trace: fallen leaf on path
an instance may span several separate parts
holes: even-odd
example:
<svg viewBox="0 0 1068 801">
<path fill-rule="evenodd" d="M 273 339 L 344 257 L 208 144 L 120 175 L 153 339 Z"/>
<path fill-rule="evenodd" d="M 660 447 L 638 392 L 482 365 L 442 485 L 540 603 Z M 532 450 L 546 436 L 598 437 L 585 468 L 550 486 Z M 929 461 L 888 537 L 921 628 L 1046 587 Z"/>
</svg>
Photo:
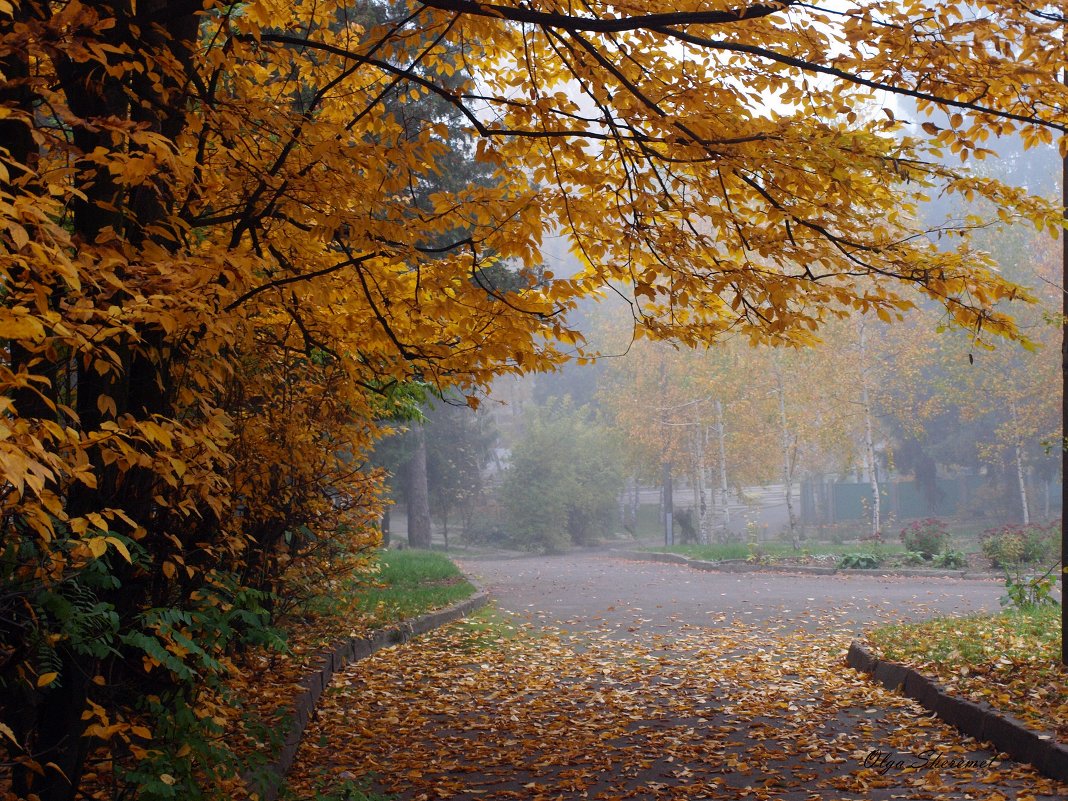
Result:
<svg viewBox="0 0 1068 801">
<path fill-rule="evenodd" d="M 1028 767 L 1006 761 L 988 766 L 924 768 L 924 754 L 981 760 L 991 756 L 905 698 L 889 693 L 843 664 L 848 639 L 830 621 L 826 635 L 803 633 L 787 619 L 755 629 L 737 621 L 714 627 L 681 626 L 666 634 L 630 634 L 626 625 L 573 634 L 531 626 L 521 635 L 472 652 L 465 624 L 458 624 L 355 664 L 328 691 L 317 722 L 307 731 L 290 786 L 302 798 L 343 771 L 373 778 L 375 787 L 405 799 L 438 798 L 534 799 L 869 798 L 873 788 L 888 789 L 903 798 L 957 799 L 989 798 L 995 788 L 1012 798 L 1026 791 L 1047 799 L 1066 797 L 1068 788 L 1043 778 Z"/>
</svg>

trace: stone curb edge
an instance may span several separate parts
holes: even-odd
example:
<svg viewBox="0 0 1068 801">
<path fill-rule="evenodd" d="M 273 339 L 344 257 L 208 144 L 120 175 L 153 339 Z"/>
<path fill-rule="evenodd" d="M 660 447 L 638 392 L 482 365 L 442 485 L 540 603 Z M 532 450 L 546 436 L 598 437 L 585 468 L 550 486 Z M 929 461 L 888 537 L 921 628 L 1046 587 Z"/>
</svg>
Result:
<svg viewBox="0 0 1068 801">
<path fill-rule="evenodd" d="M 876 658 L 856 641 L 852 641 L 845 662 L 857 671 L 869 674 L 886 688 L 911 698 L 946 722 L 977 740 L 991 742 L 998 751 L 1007 753 L 1016 761 L 1029 763 L 1044 775 L 1062 782 L 1068 782 L 1068 747 L 1057 742 L 1051 736 L 1039 734 L 1014 717 L 996 710 L 986 703 L 970 701 L 953 695 L 938 683 L 909 667 Z"/>
<path fill-rule="evenodd" d="M 305 729 L 312 717 L 321 695 L 330 684 L 334 674 L 352 663 L 365 658 L 384 648 L 408 642 L 412 638 L 462 618 L 486 605 L 490 599 L 490 594 L 476 585 L 476 594 L 452 606 L 426 614 L 380 630 L 366 636 L 345 638 L 322 650 L 319 655 L 320 667 L 305 675 L 297 684 L 302 688 L 293 704 L 289 730 L 278 754 L 270 764 L 244 776 L 250 793 L 255 793 L 260 801 L 276 801 L 284 777 L 292 766 Z"/>
<path fill-rule="evenodd" d="M 840 569 L 836 567 L 789 566 L 769 565 L 741 562 L 718 562 L 693 559 L 677 554 L 653 551 L 611 550 L 611 554 L 629 559 L 680 564 L 699 570 L 723 572 L 763 572 L 796 573 L 815 575 L 824 575 L 951 578 L 970 580 L 1001 580 L 1001 576 L 991 573 L 979 573 L 964 571 L 936 571 L 904 568 L 896 569 Z"/>
</svg>

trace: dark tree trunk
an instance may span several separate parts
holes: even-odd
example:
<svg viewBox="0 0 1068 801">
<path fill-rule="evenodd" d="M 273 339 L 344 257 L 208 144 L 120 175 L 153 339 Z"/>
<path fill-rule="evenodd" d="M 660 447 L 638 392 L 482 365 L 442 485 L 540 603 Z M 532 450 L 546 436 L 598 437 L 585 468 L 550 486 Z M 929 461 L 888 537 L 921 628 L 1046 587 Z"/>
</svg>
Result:
<svg viewBox="0 0 1068 801">
<path fill-rule="evenodd" d="M 70 131 L 77 153 L 113 152 L 117 145 L 110 131 L 93 123 L 102 118 L 133 121 L 172 140 L 185 127 L 188 89 L 182 76 L 133 73 L 117 79 L 95 61 L 76 61 L 59 52 L 53 57 L 59 85 L 75 118 Z M 92 363 L 78 362 L 73 403 L 81 430 L 89 434 L 116 416 L 128 414 L 139 420 L 171 416 L 172 379 L 162 358 L 166 338 L 162 329 L 146 325 L 111 346 L 122 368 L 102 375 Z M 54 763 L 58 770 L 47 768 L 43 776 L 29 777 L 19 768 L 13 778 L 15 785 L 32 782 L 32 790 L 44 801 L 68 801 L 78 797 L 89 741 L 82 736 L 91 678 L 105 669 L 99 664 L 60 651 L 63 668 L 54 686 L 38 693 L 33 709 L 31 748 L 41 763 Z M 133 250 L 148 242 L 166 222 L 174 200 L 163 191 L 166 179 L 134 188 L 120 186 L 108 170 L 88 158 L 75 158 L 73 180 L 82 195 L 72 204 L 71 231 L 74 243 L 89 246 L 110 228 Z M 136 4 L 109 4 L 99 10 L 103 18 L 113 15 L 112 26 L 70 32 L 103 45 L 164 54 L 186 64 L 198 31 L 200 3 L 151 0 Z M 66 497 L 66 513 L 74 518 L 117 506 L 145 527 L 152 538 L 156 477 L 147 469 L 122 470 L 95 451 L 90 457 L 97 480 L 96 489 L 75 483 Z M 122 584 L 118 590 L 98 593 L 101 601 L 112 603 L 120 617 L 127 618 L 153 603 L 153 582 L 116 569 Z M 124 291 L 98 287 L 97 307 L 121 306 L 130 299 Z M 18 129 L 0 129 L 0 141 L 21 146 Z M 23 398 L 20 416 L 33 416 L 31 396 Z M 102 412 L 101 396 L 112 398 L 114 411 Z M 11 354 L 13 368 L 26 357 L 15 349 Z M 44 9 L 40 4 L 23 3 L 21 7 Z M 1 66 L 10 78 L 9 58 Z M 130 95 L 145 99 L 131 106 Z M 163 237 L 161 244 L 168 248 L 171 239 Z"/>
</svg>

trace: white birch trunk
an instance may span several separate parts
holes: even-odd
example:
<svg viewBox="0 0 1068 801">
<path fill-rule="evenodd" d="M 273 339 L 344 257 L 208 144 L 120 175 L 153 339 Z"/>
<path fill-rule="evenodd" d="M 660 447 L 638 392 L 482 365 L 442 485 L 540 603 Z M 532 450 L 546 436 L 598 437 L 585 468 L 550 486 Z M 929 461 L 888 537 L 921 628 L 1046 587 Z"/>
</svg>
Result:
<svg viewBox="0 0 1068 801">
<path fill-rule="evenodd" d="M 1026 472 L 1024 467 L 1022 443 L 1018 435 L 1015 440 L 1015 461 L 1022 512 L 1023 525 L 1028 525 L 1030 521 L 1028 498 L 1026 482 Z M 1017 406 L 1014 399 L 1010 404 L 1010 410 L 1014 429 L 1019 432 L 1019 426 Z"/>
<path fill-rule="evenodd" d="M 703 425 L 698 434 L 701 444 L 697 478 L 699 486 L 698 511 L 698 536 L 701 544 L 708 545 L 711 541 L 711 527 L 712 510 L 708 500 L 708 474 L 706 454 L 707 431 Z"/>
<path fill-rule="evenodd" d="M 788 515 L 789 535 L 792 546 L 796 549 L 800 549 L 800 543 L 797 532 L 797 523 L 793 503 L 792 485 L 793 481 L 793 463 L 791 441 L 786 413 L 784 380 L 782 374 L 781 365 L 777 365 L 776 373 L 780 415 L 782 456 L 783 464 L 783 480 L 785 491 L 785 499 Z"/>
<path fill-rule="evenodd" d="M 874 443 L 874 432 L 867 373 L 866 327 L 862 319 L 859 324 L 860 376 L 864 422 L 864 443 L 869 481 L 873 494 L 871 525 L 871 533 L 873 538 L 878 536 L 881 530 L 881 502 Z"/>
<path fill-rule="evenodd" d="M 725 429 L 722 403 L 716 399 L 715 406 L 717 421 L 717 434 L 719 450 L 719 470 L 723 536 L 724 542 L 729 541 L 730 535 L 729 489 L 726 456 L 725 439 Z"/>
</svg>

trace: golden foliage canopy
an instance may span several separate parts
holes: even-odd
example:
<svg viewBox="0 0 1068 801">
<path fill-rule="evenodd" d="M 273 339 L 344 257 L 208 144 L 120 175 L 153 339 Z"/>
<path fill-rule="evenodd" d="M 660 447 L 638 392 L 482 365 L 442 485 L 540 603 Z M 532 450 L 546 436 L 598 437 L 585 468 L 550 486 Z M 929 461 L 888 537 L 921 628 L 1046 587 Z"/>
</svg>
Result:
<svg viewBox="0 0 1068 801">
<path fill-rule="evenodd" d="M 677 2 L 662 12 L 644 2 L 583 3 L 415 0 L 379 8 L 368 3 L 186 0 L 0 1 L 0 337 L 7 345 L 0 371 L 0 510 L 4 535 L 2 669 L 20 715 L 4 742 L 20 760 L 35 752 L 59 768 L 40 782 L 78 787 L 85 753 L 62 726 L 39 727 L 50 715 L 123 703 L 90 681 L 116 663 L 141 680 L 165 663 L 176 682 L 196 654 L 143 615 L 148 608 L 203 610 L 204 593 L 221 592 L 221 571 L 243 585 L 277 591 L 305 569 L 317 575 L 368 543 L 377 482 L 360 461 L 406 384 L 477 387 L 505 370 L 549 368 L 582 336 L 562 316 L 578 297 L 609 287 L 628 296 L 641 334 L 697 343 L 737 329 L 758 340 L 805 341 L 824 318 L 853 310 L 888 315 L 910 303 L 910 286 L 940 300 L 959 324 L 1012 336 L 1015 328 L 996 304 L 1020 293 L 977 252 L 933 244 L 913 214 L 922 197 L 941 191 L 990 198 L 1003 215 L 1054 229 L 1061 212 L 1014 189 L 943 165 L 937 156 L 983 157 L 992 137 L 1017 131 L 1030 143 L 1063 142 L 1068 92 L 1055 78 L 1065 66 L 1062 17 L 1015 3 L 856 2 L 850 4 Z M 43 611 L 45 595 L 66 592 L 101 570 L 112 578 L 91 590 L 118 621 L 108 648 L 96 650 Z M 556 276 L 539 269 L 541 237 L 562 231 L 584 266 L 576 276 Z M 896 93 L 940 114 L 911 127 L 891 108 L 868 114 Z M 458 152 L 490 175 L 445 165 Z M 345 542 L 326 550 L 314 531 L 329 531 Z M 156 640 L 159 659 L 141 659 L 147 638 Z"/>
</svg>

